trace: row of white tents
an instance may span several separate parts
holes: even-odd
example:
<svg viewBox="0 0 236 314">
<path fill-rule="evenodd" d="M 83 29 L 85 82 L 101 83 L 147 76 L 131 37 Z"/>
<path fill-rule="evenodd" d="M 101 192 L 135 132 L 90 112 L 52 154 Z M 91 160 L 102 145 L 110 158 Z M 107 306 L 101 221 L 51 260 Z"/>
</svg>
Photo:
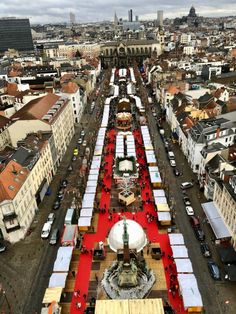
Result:
<svg viewBox="0 0 236 314">
<path fill-rule="evenodd" d="M 188 251 L 184 243 L 184 239 L 182 233 L 169 233 L 169 239 L 173 255 L 173 256 L 177 271 L 177 277 L 179 285 L 180 292 L 182 296 L 184 307 L 185 309 L 202 308 L 203 304 L 201 295 L 199 291 L 197 281 L 195 276 L 193 273 L 193 269 L 191 261 L 188 255 Z"/>
</svg>

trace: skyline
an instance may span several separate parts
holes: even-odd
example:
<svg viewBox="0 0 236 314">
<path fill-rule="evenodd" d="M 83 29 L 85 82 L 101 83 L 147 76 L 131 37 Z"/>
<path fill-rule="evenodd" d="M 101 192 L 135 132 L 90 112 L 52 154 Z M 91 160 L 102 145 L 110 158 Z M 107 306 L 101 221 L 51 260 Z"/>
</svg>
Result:
<svg viewBox="0 0 236 314">
<path fill-rule="evenodd" d="M 128 10 L 133 9 L 134 16 L 138 15 L 141 20 L 155 20 L 157 15 L 157 10 L 164 10 L 164 18 L 170 18 L 181 17 L 188 14 L 189 10 L 192 5 L 195 7 L 197 15 L 207 17 L 219 17 L 236 15 L 236 4 L 234 0 L 227 0 L 224 2 L 216 4 L 202 0 L 195 3 L 189 0 L 180 1 L 168 0 L 161 0 L 157 2 L 154 0 L 150 0 L 148 4 L 143 9 L 143 1 L 139 0 L 132 2 L 127 3 L 125 0 L 120 0 L 115 4 L 110 0 L 93 0 L 76 5 L 75 5 L 73 0 L 41 0 L 40 3 L 34 2 L 29 5 L 29 0 L 2 0 L 0 4 L 0 17 L 22 17 L 29 18 L 31 24 L 37 24 L 62 23 L 69 22 L 69 13 L 73 12 L 75 15 L 77 23 L 96 22 L 106 20 L 113 20 L 115 11 L 118 17 L 119 18 L 128 19 Z"/>
</svg>

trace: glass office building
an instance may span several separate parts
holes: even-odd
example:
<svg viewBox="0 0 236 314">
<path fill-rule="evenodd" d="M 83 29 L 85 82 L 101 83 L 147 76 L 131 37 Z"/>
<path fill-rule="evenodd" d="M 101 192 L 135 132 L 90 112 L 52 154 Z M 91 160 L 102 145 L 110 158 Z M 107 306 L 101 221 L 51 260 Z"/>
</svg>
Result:
<svg viewBox="0 0 236 314">
<path fill-rule="evenodd" d="M 3 18 L 1 19 L 0 20 L 0 53 L 7 51 L 9 49 L 14 49 L 20 51 L 30 51 L 34 49 L 33 47 L 33 43 L 29 19 L 7 18 Z"/>
</svg>

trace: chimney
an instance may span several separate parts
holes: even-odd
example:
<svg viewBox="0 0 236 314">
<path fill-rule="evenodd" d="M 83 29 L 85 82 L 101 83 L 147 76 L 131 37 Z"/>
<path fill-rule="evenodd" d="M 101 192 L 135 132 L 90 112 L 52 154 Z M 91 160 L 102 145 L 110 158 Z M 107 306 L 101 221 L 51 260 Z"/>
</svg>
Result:
<svg viewBox="0 0 236 314">
<path fill-rule="evenodd" d="M 12 165 L 12 173 L 16 175 L 17 175 L 17 171 L 16 170 L 15 165 Z"/>
</svg>

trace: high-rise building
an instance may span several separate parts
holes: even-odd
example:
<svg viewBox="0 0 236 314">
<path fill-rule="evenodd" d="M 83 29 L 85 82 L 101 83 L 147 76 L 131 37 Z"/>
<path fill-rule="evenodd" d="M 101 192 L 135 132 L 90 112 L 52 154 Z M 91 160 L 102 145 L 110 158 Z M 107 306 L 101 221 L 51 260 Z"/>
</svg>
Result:
<svg viewBox="0 0 236 314">
<path fill-rule="evenodd" d="M 70 25 L 74 25 L 76 21 L 75 16 L 76 15 L 72 12 L 69 13 L 70 21 Z"/>
<path fill-rule="evenodd" d="M 128 12 L 128 20 L 129 22 L 133 22 L 133 12 L 131 8 Z"/>
<path fill-rule="evenodd" d="M 139 20 L 139 16 L 137 14 L 135 17 L 135 21 L 138 22 Z"/>
<path fill-rule="evenodd" d="M 0 53 L 3 52 L 7 51 L 9 49 L 14 49 L 20 51 L 30 51 L 34 49 L 29 19 L 9 18 L 4 18 L 0 19 Z"/>
<path fill-rule="evenodd" d="M 118 23 L 118 18 L 116 13 L 115 11 L 114 18 L 114 23 L 115 29 L 117 27 L 119 22 Z"/>
<path fill-rule="evenodd" d="M 157 13 L 157 22 L 158 26 L 161 26 L 162 28 L 163 24 L 163 11 L 162 10 L 158 10 Z"/>
</svg>

